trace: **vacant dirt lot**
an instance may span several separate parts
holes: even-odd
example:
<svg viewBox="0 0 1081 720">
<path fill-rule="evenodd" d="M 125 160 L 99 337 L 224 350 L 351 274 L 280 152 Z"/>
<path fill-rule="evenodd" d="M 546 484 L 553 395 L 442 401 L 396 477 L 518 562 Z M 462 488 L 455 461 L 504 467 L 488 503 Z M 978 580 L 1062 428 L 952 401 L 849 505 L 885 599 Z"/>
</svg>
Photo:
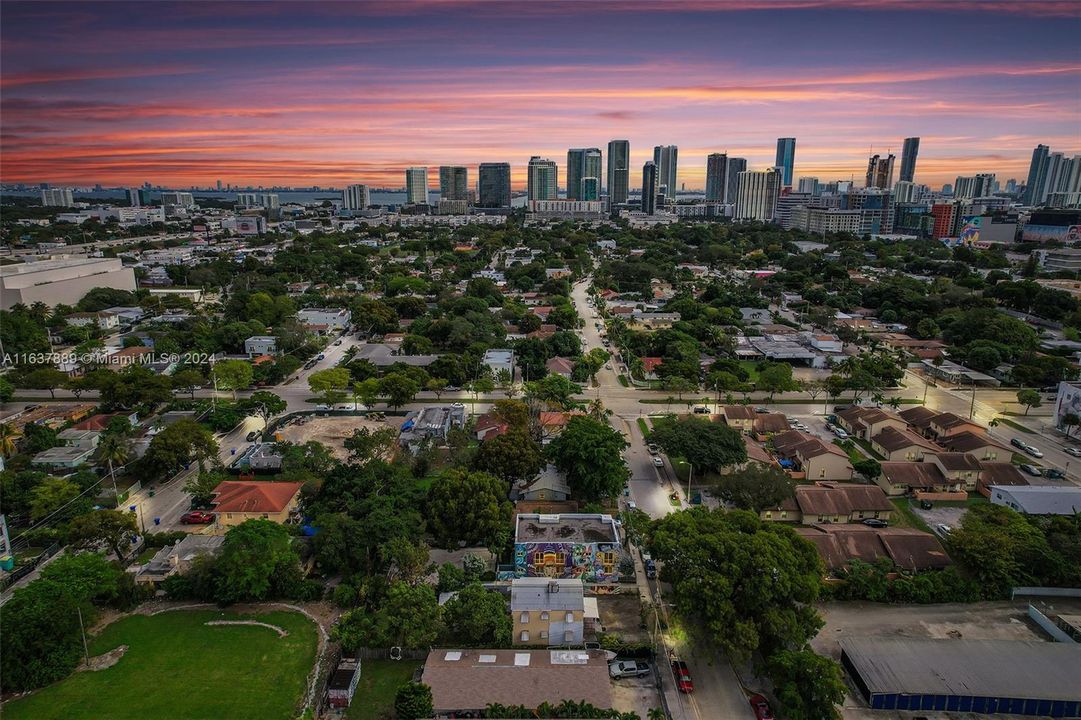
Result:
<svg viewBox="0 0 1081 720">
<path fill-rule="evenodd" d="M 308 416 L 303 424 L 294 423 L 278 430 L 282 440 L 300 444 L 315 440 L 328 447 L 339 460 L 348 459 L 348 454 L 343 445 L 343 441 L 352 435 L 355 430 L 366 428 L 373 431 L 387 427 L 399 428 L 404 420 L 404 416 L 390 416 L 384 421 L 372 421 L 363 416 L 330 416 L 324 417 Z"/>
<path fill-rule="evenodd" d="M 640 627 L 641 617 L 641 602 L 634 585 L 622 586 L 619 594 L 597 596 L 600 622 L 604 632 L 621 636 L 626 641 L 631 642 L 648 639 L 648 633 Z"/>
<path fill-rule="evenodd" d="M 655 674 L 651 674 L 643 677 L 619 679 L 611 681 L 612 689 L 612 707 L 624 712 L 636 712 L 640 718 L 646 718 L 650 709 L 663 706 L 656 683 Z"/>
</svg>

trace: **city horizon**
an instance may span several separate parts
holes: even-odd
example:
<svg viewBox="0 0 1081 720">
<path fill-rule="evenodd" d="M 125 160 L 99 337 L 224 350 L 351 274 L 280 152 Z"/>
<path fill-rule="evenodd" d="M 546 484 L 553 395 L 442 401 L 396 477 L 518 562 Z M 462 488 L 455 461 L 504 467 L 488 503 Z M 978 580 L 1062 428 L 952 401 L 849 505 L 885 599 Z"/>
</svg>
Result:
<svg viewBox="0 0 1081 720">
<path fill-rule="evenodd" d="M 1042 143 L 1071 154 L 1081 151 L 1076 125 L 1080 104 L 1081 59 L 1075 42 L 1081 11 L 1075 3 L 974 1 L 949 4 L 880 2 L 791 2 L 779 5 L 759 2 L 614 5 L 610 3 L 412 3 L 392 8 L 369 4 L 242 3 L 220 7 L 213 15 L 200 5 L 104 5 L 5 3 L 2 97 L 5 111 L 3 183 L 205 186 L 219 179 L 239 186 L 401 186 L 407 166 L 467 165 L 472 183 L 480 162 L 510 162 L 513 190 L 526 189 L 526 162 L 533 155 L 555 159 L 563 187 L 567 148 L 605 146 L 611 138 L 629 139 L 632 184 L 657 144 L 679 146 L 679 186 L 704 189 L 707 154 L 721 152 L 747 159 L 751 171 L 773 166 L 776 138 L 795 137 L 793 185 L 802 177 L 862 182 L 870 154 L 891 153 L 899 158 L 905 137 L 922 138 L 914 180 L 938 188 L 960 175 L 995 173 L 1000 180 L 1025 178 L 1033 147 Z M 956 44 L 971 31 L 996 50 L 995 60 L 956 62 Z M 770 44 L 780 32 L 787 38 L 782 48 Z"/>
</svg>

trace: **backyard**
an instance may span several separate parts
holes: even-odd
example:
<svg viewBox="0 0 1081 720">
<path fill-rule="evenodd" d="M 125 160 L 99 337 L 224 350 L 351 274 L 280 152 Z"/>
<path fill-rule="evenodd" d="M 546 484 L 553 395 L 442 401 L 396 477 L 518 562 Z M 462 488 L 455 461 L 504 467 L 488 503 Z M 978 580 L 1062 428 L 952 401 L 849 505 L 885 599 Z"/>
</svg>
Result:
<svg viewBox="0 0 1081 720">
<path fill-rule="evenodd" d="M 411 680 L 415 671 L 423 662 L 404 659 L 400 661 L 386 660 L 362 660 L 361 675 L 354 698 L 348 710 L 347 717 L 351 720 L 388 720 L 394 717 L 393 706 L 396 692 L 401 685 Z"/>
<path fill-rule="evenodd" d="M 193 610 L 129 616 L 110 624 L 89 641 L 91 658 L 127 645 L 120 660 L 106 669 L 76 673 L 59 683 L 3 705 L 4 720 L 64 720 L 169 718 L 175 720 L 214 718 L 293 719 L 315 659 L 317 640 L 315 625 L 299 613 L 273 612 L 254 615 L 216 610 Z M 208 621 L 254 620 L 278 627 L 288 633 L 283 637 L 272 628 L 251 625 L 209 626 Z"/>
</svg>

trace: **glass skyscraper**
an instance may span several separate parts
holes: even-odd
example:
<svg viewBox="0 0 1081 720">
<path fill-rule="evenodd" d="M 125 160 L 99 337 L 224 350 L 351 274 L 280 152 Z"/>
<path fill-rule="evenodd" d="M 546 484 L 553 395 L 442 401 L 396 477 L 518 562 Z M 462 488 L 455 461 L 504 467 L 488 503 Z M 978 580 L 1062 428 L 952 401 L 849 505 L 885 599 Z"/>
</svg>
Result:
<svg viewBox="0 0 1081 720">
<path fill-rule="evenodd" d="M 713 153 L 707 156 L 705 200 L 713 202 L 726 202 L 728 159 L 726 153 Z"/>
<path fill-rule="evenodd" d="M 914 174 L 920 141 L 920 137 L 911 137 L 905 139 L 903 144 L 902 157 L 900 169 L 900 181 L 912 182 L 914 178 Z"/>
<path fill-rule="evenodd" d="M 558 168 L 555 161 L 537 156 L 532 156 L 528 164 L 527 187 L 527 200 L 558 200 Z"/>
<path fill-rule="evenodd" d="M 627 203 L 629 192 L 629 140 L 611 140 L 608 145 L 607 188 L 610 205 Z"/>
<path fill-rule="evenodd" d="M 509 163 L 480 163 L 478 170 L 478 207 L 487 208 L 511 207 L 511 169 Z"/>
<path fill-rule="evenodd" d="M 667 146 L 654 146 L 654 161 L 658 177 L 658 192 L 662 192 L 668 197 L 673 197 L 678 189 L 677 182 L 678 147 L 674 145 Z"/>
<path fill-rule="evenodd" d="M 775 166 L 782 169 L 782 185 L 787 188 L 792 186 L 796 138 L 778 138 L 777 143 Z"/>
</svg>

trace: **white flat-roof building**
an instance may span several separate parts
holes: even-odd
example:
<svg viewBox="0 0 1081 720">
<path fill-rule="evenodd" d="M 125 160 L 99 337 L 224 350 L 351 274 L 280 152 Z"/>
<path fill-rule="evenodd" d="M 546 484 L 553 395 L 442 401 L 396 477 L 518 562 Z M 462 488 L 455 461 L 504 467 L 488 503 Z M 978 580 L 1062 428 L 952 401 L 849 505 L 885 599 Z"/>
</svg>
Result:
<svg viewBox="0 0 1081 720">
<path fill-rule="evenodd" d="M 505 371 L 509 373 L 513 380 L 514 374 L 514 354 L 513 350 L 507 349 L 491 349 L 486 350 L 482 358 L 482 363 L 489 368 L 494 376 L 497 378 L 500 372 Z"/>
<path fill-rule="evenodd" d="M 76 305 L 90 290 L 101 287 L 130 291 L 137 289 L 133 269 L 124 267 L 120 258 L 61 258 L 0 267 L 0 309 L 6 310 L 20 303 L 28 306 L 39 301 L 51 306 L 59 304 Z"/>
</svg>

